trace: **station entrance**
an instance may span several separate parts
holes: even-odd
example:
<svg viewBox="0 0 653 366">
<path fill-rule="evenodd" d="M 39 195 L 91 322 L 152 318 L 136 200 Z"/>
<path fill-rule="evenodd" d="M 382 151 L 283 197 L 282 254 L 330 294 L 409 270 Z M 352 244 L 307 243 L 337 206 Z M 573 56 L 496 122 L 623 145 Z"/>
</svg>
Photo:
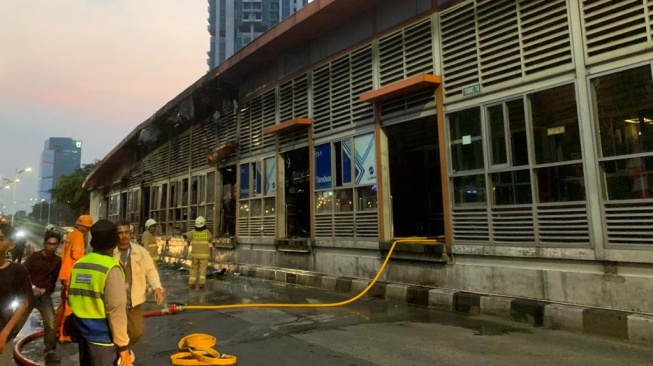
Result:
<svg viewBox="0 0 653 366">
<path fill-rule="evenodd" d="M 390 181 L 393 233 L 393 237 L 425 236 L 430 237 L 444 235 L 444 214 L 442 196 L 441 171 L 437 123 L 437 117 L 433 115 L 383 127 L 388 141 L 389 157 Z"/>
<path fill-rule="evenodd" d="M 311 230 L 310 198 L 309 153 L 308 146 L 283 153 L 285 177 L 285 192 L 286 238 L 309 238 Z"/>
</svg>

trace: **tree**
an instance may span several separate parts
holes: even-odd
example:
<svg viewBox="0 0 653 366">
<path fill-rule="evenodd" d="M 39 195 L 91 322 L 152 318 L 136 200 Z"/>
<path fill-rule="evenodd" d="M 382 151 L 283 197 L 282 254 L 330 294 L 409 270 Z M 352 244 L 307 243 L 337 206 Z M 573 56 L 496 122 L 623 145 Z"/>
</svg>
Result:
<svg viewBox="0 0 653 366">
<path fill-rule="evenodd" d="M 65 175 L 60 177 L 56 187 L 50 190 L 51 195 L 54 200 L 61 204 L 67 205 L 75 214 L 76 216 L 88 213 L 90 208 L 90 192 L 86 190 L 82 187 L 83 182 L 97 164 L 97 159 L 95 162 L 83 165 L 70 175 Z"/>
</svg>

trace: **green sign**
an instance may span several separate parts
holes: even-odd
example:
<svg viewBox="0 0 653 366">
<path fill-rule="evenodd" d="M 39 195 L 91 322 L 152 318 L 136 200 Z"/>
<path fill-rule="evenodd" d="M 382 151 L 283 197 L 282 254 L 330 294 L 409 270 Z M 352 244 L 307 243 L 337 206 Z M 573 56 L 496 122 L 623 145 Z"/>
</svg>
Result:
<svg viewBox="0 0 653 366">
<path fill-rule="evenodd" d="M 476 84 L 466 87 L 465 86 L 462 90 L 462 94 L 463 96 L 467 96 L 475 94 L 480 93 L 481 89 L 481 85 L 480 84 Z"/>
</svg>

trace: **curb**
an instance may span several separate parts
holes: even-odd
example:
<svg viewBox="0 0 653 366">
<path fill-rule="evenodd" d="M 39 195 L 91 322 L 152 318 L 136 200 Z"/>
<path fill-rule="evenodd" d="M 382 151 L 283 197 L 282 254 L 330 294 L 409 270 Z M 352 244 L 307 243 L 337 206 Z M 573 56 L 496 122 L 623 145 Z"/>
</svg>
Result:
<svg viewBox="0 0 653 366">
<path fill-rule="evenodd" d="M 625 340 L 642 344 L 653 345 L 653 316 L 621 311 L 551 303 L 537 300 L 490 295 L 442 288 L 436 288 L 378 281 L 365 296 L 441 310 L 473 315 L 487 315 L 539 327 L 577 332 Z M 306 272 L 247 265 L 231 266 L 234 271 L 252 277 L 331 290 L 346 293 L 359 293 L 369 284 L 370 280 Z"/>
</svg>

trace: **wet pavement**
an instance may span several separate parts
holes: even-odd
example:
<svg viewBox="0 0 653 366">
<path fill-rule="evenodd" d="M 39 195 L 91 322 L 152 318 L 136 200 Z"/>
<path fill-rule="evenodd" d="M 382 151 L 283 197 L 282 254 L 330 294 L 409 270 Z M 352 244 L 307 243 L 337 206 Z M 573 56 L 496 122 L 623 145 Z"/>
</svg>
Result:
<svg viewBox="0 0 653 366">
<path fill-rule="evenodd" d="M 469 316 L 394 303 L 379 299 L 366 297 L 354 303 L 345 306 L 307 309 L 283 309 L 184 310 L 180 314 L 146 318 L 146 333 L 135 347 L 136 365 L 170 365 L 170 355 L 176 352 L 177 341 L 190 333 L 206 333 L 217 337 L 219 352 L 238 356 L 238 365 L 330 366 L 334 365 L 361 366 L 384 365 L 467 365 L 477 363 L 488 365 L 649 365 L 653 363 L 653 348 L 597 337 L 538 328 L 485 317 Z M 199 305 L 250 303 L 328 303 L 341 301 L 350 297 L 345 294 L 247 277 L 229 273 L 208 280 L 206 290 L 189 290 L 187 284 L 187 274 L 170 268 L 160 268 L 168 302 Z M 66 366 L 78 365 L 75 343 L 58 345 L 57 352 Z M 43 343 L 41 338 L 27 344 L 23 353 L 31 360 L 43 363 Z M 19 337 L 29 334 L 41 327 L 39 314 L 34 311 Z M 145 310 L 157 308 L 153 300 L 149 299 Z"/>
</svg>

